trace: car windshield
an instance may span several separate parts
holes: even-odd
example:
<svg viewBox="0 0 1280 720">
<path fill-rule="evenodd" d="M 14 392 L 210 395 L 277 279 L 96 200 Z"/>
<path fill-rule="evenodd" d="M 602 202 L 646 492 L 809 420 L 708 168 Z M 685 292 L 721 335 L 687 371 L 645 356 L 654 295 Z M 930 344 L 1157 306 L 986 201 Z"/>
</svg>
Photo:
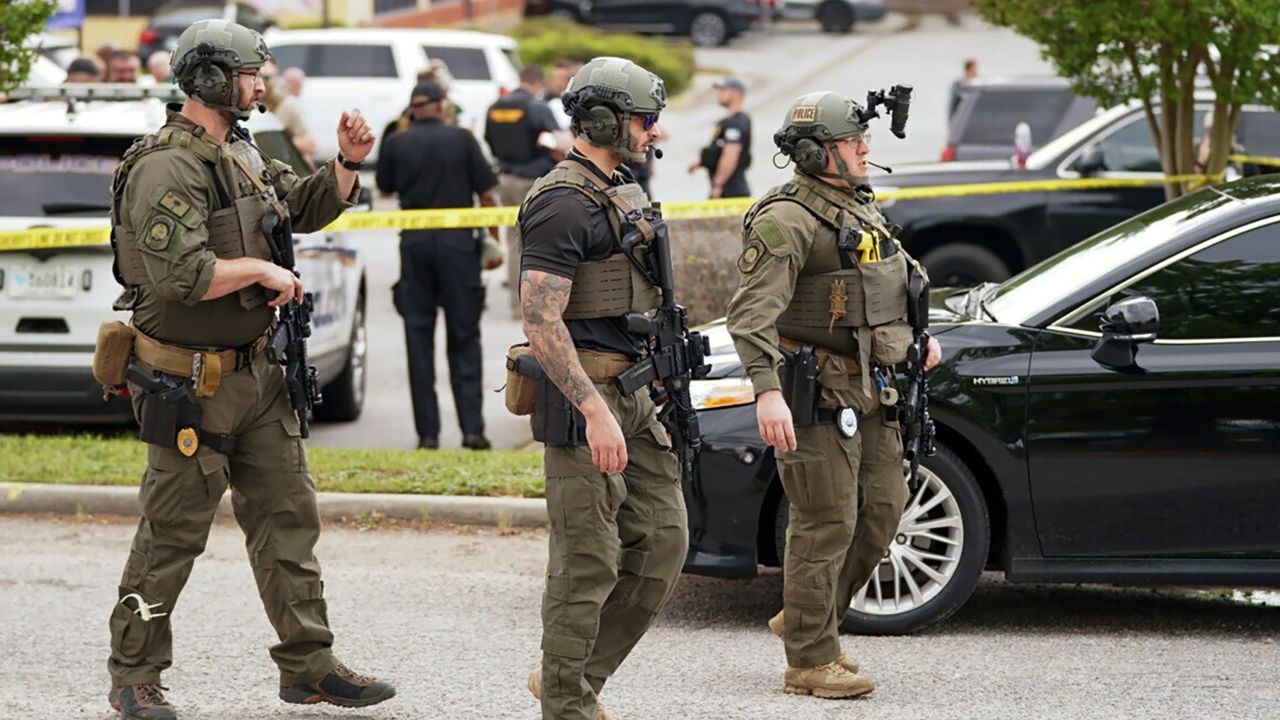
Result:
<svg viewBox="0 0 1280 720">
<path fill-rule="evenodd" d="M 0 187 L 7 188 L 0 196 L 0 216 L 105 215 L 110 199 L 109 187 L 112 175 L 121 157 L 130 144 L 132 138 L 90 138 L 75 136 L 13 136 L 0 138 Z"/>
<path fill-rule="evenodd" d="M 984 307 L 997 322 L 1019 326 L 1049 305 L 1093 282 L 1102 272 L 1119 267 L 1153 250 L 1172 238 L 1205 221 L 1212 211 L 1232 202 L 1231 198 L 1213 189 L 1205 189 L 1160 206 L 1106 230 L 1045 260 L 995 287 L 984 296 Z"/>
</svg>

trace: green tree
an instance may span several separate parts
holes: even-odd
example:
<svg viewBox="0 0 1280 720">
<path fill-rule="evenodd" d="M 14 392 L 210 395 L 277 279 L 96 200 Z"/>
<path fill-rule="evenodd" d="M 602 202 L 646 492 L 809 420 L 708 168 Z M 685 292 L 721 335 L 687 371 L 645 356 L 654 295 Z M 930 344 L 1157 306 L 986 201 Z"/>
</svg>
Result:
<svg viewBox="0 0 1280 720">
<path fill-rule="evenodd" d="M 992 23 L 1011 28 L 1041 45 L 1042 55 L 1055 66 L 1058 73 L 1072 80 L 1076 92 L 1108 104 L 1136 99 L 1142 102 L 1166 175 L 1196 173 L 1196 142 L 1203 128 L 1195 126 L 1194 98 L 1198 76 L 1205 78 L 1215 97 L 1207 175 L 1221 174 L 1227 163 L 1241 107 L 1252 102 L 1280 108 L 1280 53 L 1275 44 L 1280 38 L 1280 2 L 1271 0 L 975 0 L 979 14 Z M 1171 199 L 1186 192 L 1191 184 L 1167 184 L 1166 194 Z"/>
<path fill-rule="evenodd" d="M 0 94 L 9 92 L 26 80 L 38 49 L 26 46 L 25 42 L 31 35 L 41 32 L 56 7 L 56 0 L 18 0 L 0 3 Z"/>
</svg>

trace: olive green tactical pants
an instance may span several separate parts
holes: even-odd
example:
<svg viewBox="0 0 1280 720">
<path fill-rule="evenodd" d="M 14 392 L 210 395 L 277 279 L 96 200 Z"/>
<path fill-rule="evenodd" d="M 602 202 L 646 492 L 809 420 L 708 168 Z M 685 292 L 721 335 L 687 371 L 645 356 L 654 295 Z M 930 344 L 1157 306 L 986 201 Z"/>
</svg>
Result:
<svg viewBox="0 0 1280 720">
<path fill-rule="evenodd" d="M 229 457 L 203 446 L 189 459 L 174 449 L 148 445 L 148 462 L 140 492 L 142 514 L 119 588 L 119 598 L 110 618 L 111 655 L 107 665 L 115 686 L 159 682 L 161 672 L 172 664 L 171 616 L 197 556 L 203 552 L 220 497 L 230 484 L 235 518 L 245 534 L 248 555 L 264 607 L 280 641 L 270 651 L 285 684 L 311 681 L 328 673 L 337 663 L 330 651 L 333 639 L 328 624 L 319 564 L 312 553 L 320 528 L 315 493 L 296 417 L 288 401 L 281 369 L 260 356 L 248 368 L 224 376 L 214 398 L 200 399 L 206 431 L 236 434 L 235 453 Z M 140 410 L 140 391 L 133 385 L 135 415 Z M 239 598 L 225 597 L 225 603 L 240 603 Z"/>
<path fill-rule="evenodd" d="M 860 419 L 858 433 L 846 439 L 833 424 L 796 428 L 797 450 L 778 454 L 779 473 L 790 504 L 788 538 L 784 569 L 785 648 L 789 666 L 812 667 L 834 662 L 840 655 L 839 625 L 854 596 L 875 571 L 896 533 L 907 494 L 902 469 L 902 445 L 897 423 L 887 423 L 879 409 Z"/>
<path fill-rule="evenodd" d="M 543 720 L 594 720 L 597 694 L 652 623 L 670 596 L 685 559 L 688 545 L 687 519 L 676 459 L 665 431 L 656 418 L 654 404 L 642 390 L 624 398 L 611 384 L 596 386 L 615 416 L 627 440 L 628 463 L 623 473 L 602 474 L 592 463 L 589 447 L 546 447 L 544 458 L 547 504 L 550 521 L 549 560 L 542 609 L 543 626 L 542 711 Z"/>
</svg>

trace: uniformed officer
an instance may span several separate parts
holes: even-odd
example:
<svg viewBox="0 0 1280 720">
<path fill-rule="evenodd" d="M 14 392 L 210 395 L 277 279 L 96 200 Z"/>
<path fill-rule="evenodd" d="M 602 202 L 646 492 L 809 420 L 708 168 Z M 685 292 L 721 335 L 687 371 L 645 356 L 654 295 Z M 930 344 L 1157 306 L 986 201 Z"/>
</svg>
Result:
<svg viewBox="0 0 1280 720">
<path fill-rule="evenodd" d="M 487 111 L 484 137 L 498 163 L 499 171 L 499 196 L 504 205 L 518 206 L 522 203 L 536 179 L 550 171 L 555 164 L 552 154 L 556 147 L 556 134 L 561 128 L 542 98 L 546 83 L 542 67 L 533 64 L 520 69 L 520 87 L 496 101 Z M 508 232 L 508 255 L 512 260 L 508 267 L 508 282 L 512 315 L 519 318 L 518 294 L 520 243 L 518 227 Z"/>
<path fill-rule="evenodd" d="M 688 171 L 692 173 L 703 167 L 707 170 L 711 185 L 709 198 L 750 197 L 750 190 L 745 177 L 745 172 L 751 165 L 751 120 L 743 110 L 745 87 L 741 80 L 731 77 L 716 83 L 717 101 L 729 113 L 717 123 L 715 134 L 710 144 L 701 150 L 699 159 L 690 164 Z"/>
<path fill-rule="evenodd" d="M 472 228 L 436 230 L 406 230 L 400 235 L 401 277 L 393 289 L 395 306 L 404 320 L 414 414 L 420 448 L 433 449 L 439 446 L 440 417 L 435 384 L 435 326 L 438 310 L 444 309 L 450 381 L 464 447 L 481 450 L 491 447 L 483 431 L 480 322 L 486 292 L 480 276 L 483 261 L 487 270 L 500 265 L 501 255 L 486 254 L 484 234 Z M 493 191 L 498 183 L 474 136 L 468 130 L 441 122 L 449 107 L 445 91 L 433 81 L 422 81 L 413 89 L 410 103 L 411 127 L 388 138 L 378 159 L 376 178 L 380 191 L 398 193 L 402 209 L 473 207 L 477 199 L 484 207 L 498 204 Z M 496 227 L 488 231 L 496 239 Z"/>
<path fill-rule="evenodd" d="M 728 307 L 728 328 L 756 393 L 759 432 L 776 451 L 779 473 L 790 503 L 789 535 L 784 566 L 784 608 L 768 625 L 785 640 L 787 662 L 785 692 L 829 698 L 852 697 L 870 692 L 875 685 L 839 647 L 838 626 L 856 592 L 876 569 L 896 531 L 906 495 L 900 432 L 890 396 L 879 391 L 892 383 L 892 367 L 903 362 L 915 336 L 907 321 L 908 268 L 920 269 L 896 241 L 877 208 L 866 176 L 870 137 L 860 105 L 833 92 L 805 94 L 792 105 L 774 142 L 798 167 L 790 181 L 769 191 L 746 213 L 743 251 L 737 263 L 742 280 Z M 817 355 L 817 387 L 796 367 L 811 352 Z M 926 368 L 936 364 L 941 351 L 935 339 L 929 344 Z"/>
<path fill-rule="evenodd" d="M 543 428 L 541 438 L 558 432 L 569 439 L 548 444 L 543 457 L 550 522 L 549 559 L 543 603 L 542 669 L 529 677 L 529 689 L 541 699 L 544 720 L 585 720 L 608 717 L 596 700 L 603 686 L 643 635 L 670 596 L 687 551 L 687 524 L 677 460 L 670 450 L 671 442 L 646 391 L 623 396 L 613 380 L 645 353 L 646 337 L 630 333 L 621 315 L 658 307 L 657 290 L 632 270 L 619 241 L 629 226 L 625 216 L 648 205 L 647 199 L 625 172 L 622 162 L 642 160 L 654 139 L 654 127 L 667 98 L 661 78 L 626 59 L 603 57 L 588 62 L 573 79 L 563 102 L 573 120 L 574 146 L 568 157 L 534 184 L 518 216 L 524 240 L 520 289 L 525 333 L 551 387 L 547 397 L 558 398 L 533 414 L 551 417 L 563 396 L 576 412 L 557 415 L 570 424 Z"/>
<path fill-rule="evenodd" d="M 319 565 L 312 551 L 321 527 L 298 419 L 286 392 L 283 373 L 263 352 L 278 306 L 302 299 L 303 284 L 291 271 L 272 262 L 271 241 L 263 229 L 291 213 L 293 226 L 306 233 L 322 228 L 353 203 L 358 187 L 356 171 L 374 140 L 359 112 L 343 113 L 337 129 L 340 157 L 301 180 L 284 163 L 268 160 L 236 127 L 260 101 L 265 90 L 259 74 L 269 52 L 259 34 L 225 19 L 196 22 L 180 36 L 173 55 L 173 74 L 188 100 L 171 108 L 161 130 L 136 142 L 123 157 L 112 184 L 113 243 L 120 282 L 126 287 L 115 308 L 132 310 L 132 362 L 152 379 L 186 389 L 176 397 L 147 392 L 130 382 L 135 412 L 151 437 L 140 495 L 142 513 L 110 620 L 110 704 L 126 717 L 153 720 L 177 717 L 160 687 L 160 675 L 172 662 L 170 619 L 196 557 L 202 552 L 220 499 L 228 485 L 264 607 L 280 641 L 270 652 L 281 674 L 279 697 L 289 703 L 327 702 L 348 707 L 372 705 L 395 695 L 392 686 L 352 672 L 334 658 Z"/>
</svg>

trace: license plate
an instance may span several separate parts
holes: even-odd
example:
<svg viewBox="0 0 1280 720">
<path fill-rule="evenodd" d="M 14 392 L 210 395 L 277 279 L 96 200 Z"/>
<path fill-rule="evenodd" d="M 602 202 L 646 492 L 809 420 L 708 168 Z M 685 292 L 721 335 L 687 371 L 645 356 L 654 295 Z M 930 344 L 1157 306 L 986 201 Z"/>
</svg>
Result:
<svg viewBox="0 0 1280 720">
<path fill-rule="evenodd" d="M 17 267 L 10 272 L 9 293 L 13 298 L 74 298 L 78 292 L 78 274 L 74 269 L 57 267 Z"/>
</svg>

